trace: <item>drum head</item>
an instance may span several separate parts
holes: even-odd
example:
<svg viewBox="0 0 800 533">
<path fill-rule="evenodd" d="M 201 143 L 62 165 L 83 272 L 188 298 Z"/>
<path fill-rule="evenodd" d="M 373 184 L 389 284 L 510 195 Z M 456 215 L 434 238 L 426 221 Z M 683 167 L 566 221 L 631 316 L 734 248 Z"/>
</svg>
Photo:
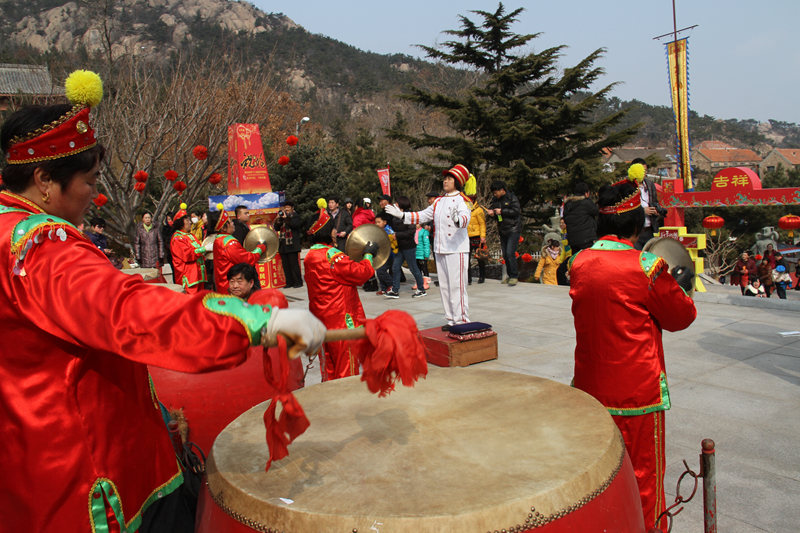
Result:
<svg viewBox="0 0 800 533">
<path fill-rule="evenodd" d="M 266 403 L 254 407 L 232 422 L 216 439 L 208 464 L 208 484 L 212 497 L 226 512 L 256 529 L 292 532 L 350 531 L 370 532 L 378 523 L 382 532 L 492 531 L 536 524 L 537 517 L 562 516 L 590 501 L 611 483 L 625 456 L 623 442 L 608 412 L 589 395 L 556 382 L 521 374 L 473 369 L 429 369 L 428 377 L 412 388 L 400 387 L 385 399 L 370 394 L 358 376 L 328 382 L 301 390 L 297 395 L 312 425 L 290 447 L 290 455 L 264 471 L 267 457 L 263 419 Z"/>
</svg>

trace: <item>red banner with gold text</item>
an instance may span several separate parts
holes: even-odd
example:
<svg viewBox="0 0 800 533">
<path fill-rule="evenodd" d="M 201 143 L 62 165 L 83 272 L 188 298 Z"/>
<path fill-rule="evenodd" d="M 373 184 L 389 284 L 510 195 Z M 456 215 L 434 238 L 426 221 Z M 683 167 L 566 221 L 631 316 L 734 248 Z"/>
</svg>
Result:
<svg viewBox="0 0 800 533">
<path fill-rule="evenodd" d="M 239 123 L 229 126 L 228 133 L 228 184 L 227 191 L 229 195 L 236 194 L 267 193 L 272 191 L 267 168 L 258 124 L 243 124 Z"/>
</svg>

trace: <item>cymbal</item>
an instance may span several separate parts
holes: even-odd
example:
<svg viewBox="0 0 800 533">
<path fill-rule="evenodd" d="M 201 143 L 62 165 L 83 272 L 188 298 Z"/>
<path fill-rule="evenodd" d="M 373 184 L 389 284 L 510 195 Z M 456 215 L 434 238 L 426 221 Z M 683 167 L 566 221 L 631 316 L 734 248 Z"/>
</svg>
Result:
<svg viewBox="0 0 800 533">
<path fill-rule="evenodd" d="M 373 259 L 373 268 L 377 269 L 383 265 L 388 259 L 391 251 L 391 245 L 388 236 L 384 230 L 377 225 L 368 223 L 360 225 L 351 232 L 346 241 L 343 252 L 347 255 L 354 261 L 361 261 L 363 257 L 363 251 L 367 242 L 373 242 L 378 244 L 379 248 Z"/>
<path fill-rule="evenodd" d="M 264 263 L 268 262 L 274 258 L 278 250 L 279 242 L 277 233 L 271 227 L 264 225 L 254 225 L 245 237 L 243 245 L 246 250 L 251 252 L 254 251 L 259 244 L 266 244 L 266 250 L 258 261 L 260 263 Z"/>
<path fill-rule="evenodd" d="M 670 271 L 676 267 L 680 266 L 690 268 L 694 273 L 694 263 L 689 253 L 683 245 L 678 241 L 669 237 L 655 237 L 647 242 L 643 248 L 643 250 L 654 254 L 664 259 L 668 264 Z M 688 295 L 693 298 L 693 289 Z"/>
<path fill-rule="evenodd" d="M 215 239 L 217 235 L 215 234 L 210 234 L 202 241 L 201 245 L 206 249 L 206 253 L 204 255 L 205 259 L 212 260 L 213 258 L 213 244 Z"/>
</svg>

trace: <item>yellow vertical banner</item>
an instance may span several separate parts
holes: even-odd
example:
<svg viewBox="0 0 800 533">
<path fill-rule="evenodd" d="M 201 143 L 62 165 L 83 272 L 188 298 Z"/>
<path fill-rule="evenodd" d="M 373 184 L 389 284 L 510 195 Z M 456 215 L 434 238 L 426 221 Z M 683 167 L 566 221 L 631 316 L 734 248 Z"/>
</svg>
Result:
<svg viewBox="0 0 800 533">
<path fill-rule="evenodd" d="M 687 49 L 688 38 L 666 43 L 671 97 L 675 117 L 677 140 L 678 172 L 684 183 L 684 190 L 689 191 L 693 190 L 693 182 L 691 172 L 690 145 L 688 121 L 689 113 L 688 82 L 688 53 Z"/>
</svg>

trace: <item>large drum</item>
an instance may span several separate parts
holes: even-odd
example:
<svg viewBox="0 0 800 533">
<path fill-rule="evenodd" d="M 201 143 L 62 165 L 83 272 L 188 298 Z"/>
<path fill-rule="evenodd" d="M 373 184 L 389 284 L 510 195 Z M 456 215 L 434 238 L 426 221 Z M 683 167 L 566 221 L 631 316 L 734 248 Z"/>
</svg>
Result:
<svg viewBox="0 0 800 533">
<path fill-rule="evenodd" d="M 606 410 L 587 394 L 556 382 L 521 374 L 475 369 L 429 369 L 429 377 L 412 388 L 400 387 L 385 399 L 371 395 L 358 377 L 330 381 L 297 393 L 312 426 L 290 446 L 290 455 L 264 471 L 267 455 L 263 419 L 266 403 L 254 407 L 233 421 L 216 439 L 208 465 L 208 483 L 199 503 L 198 532 L 363 532 L 565 532 L 586 531 L 645 532 L 635 476 L 619 432 Z"/>
</svg>

